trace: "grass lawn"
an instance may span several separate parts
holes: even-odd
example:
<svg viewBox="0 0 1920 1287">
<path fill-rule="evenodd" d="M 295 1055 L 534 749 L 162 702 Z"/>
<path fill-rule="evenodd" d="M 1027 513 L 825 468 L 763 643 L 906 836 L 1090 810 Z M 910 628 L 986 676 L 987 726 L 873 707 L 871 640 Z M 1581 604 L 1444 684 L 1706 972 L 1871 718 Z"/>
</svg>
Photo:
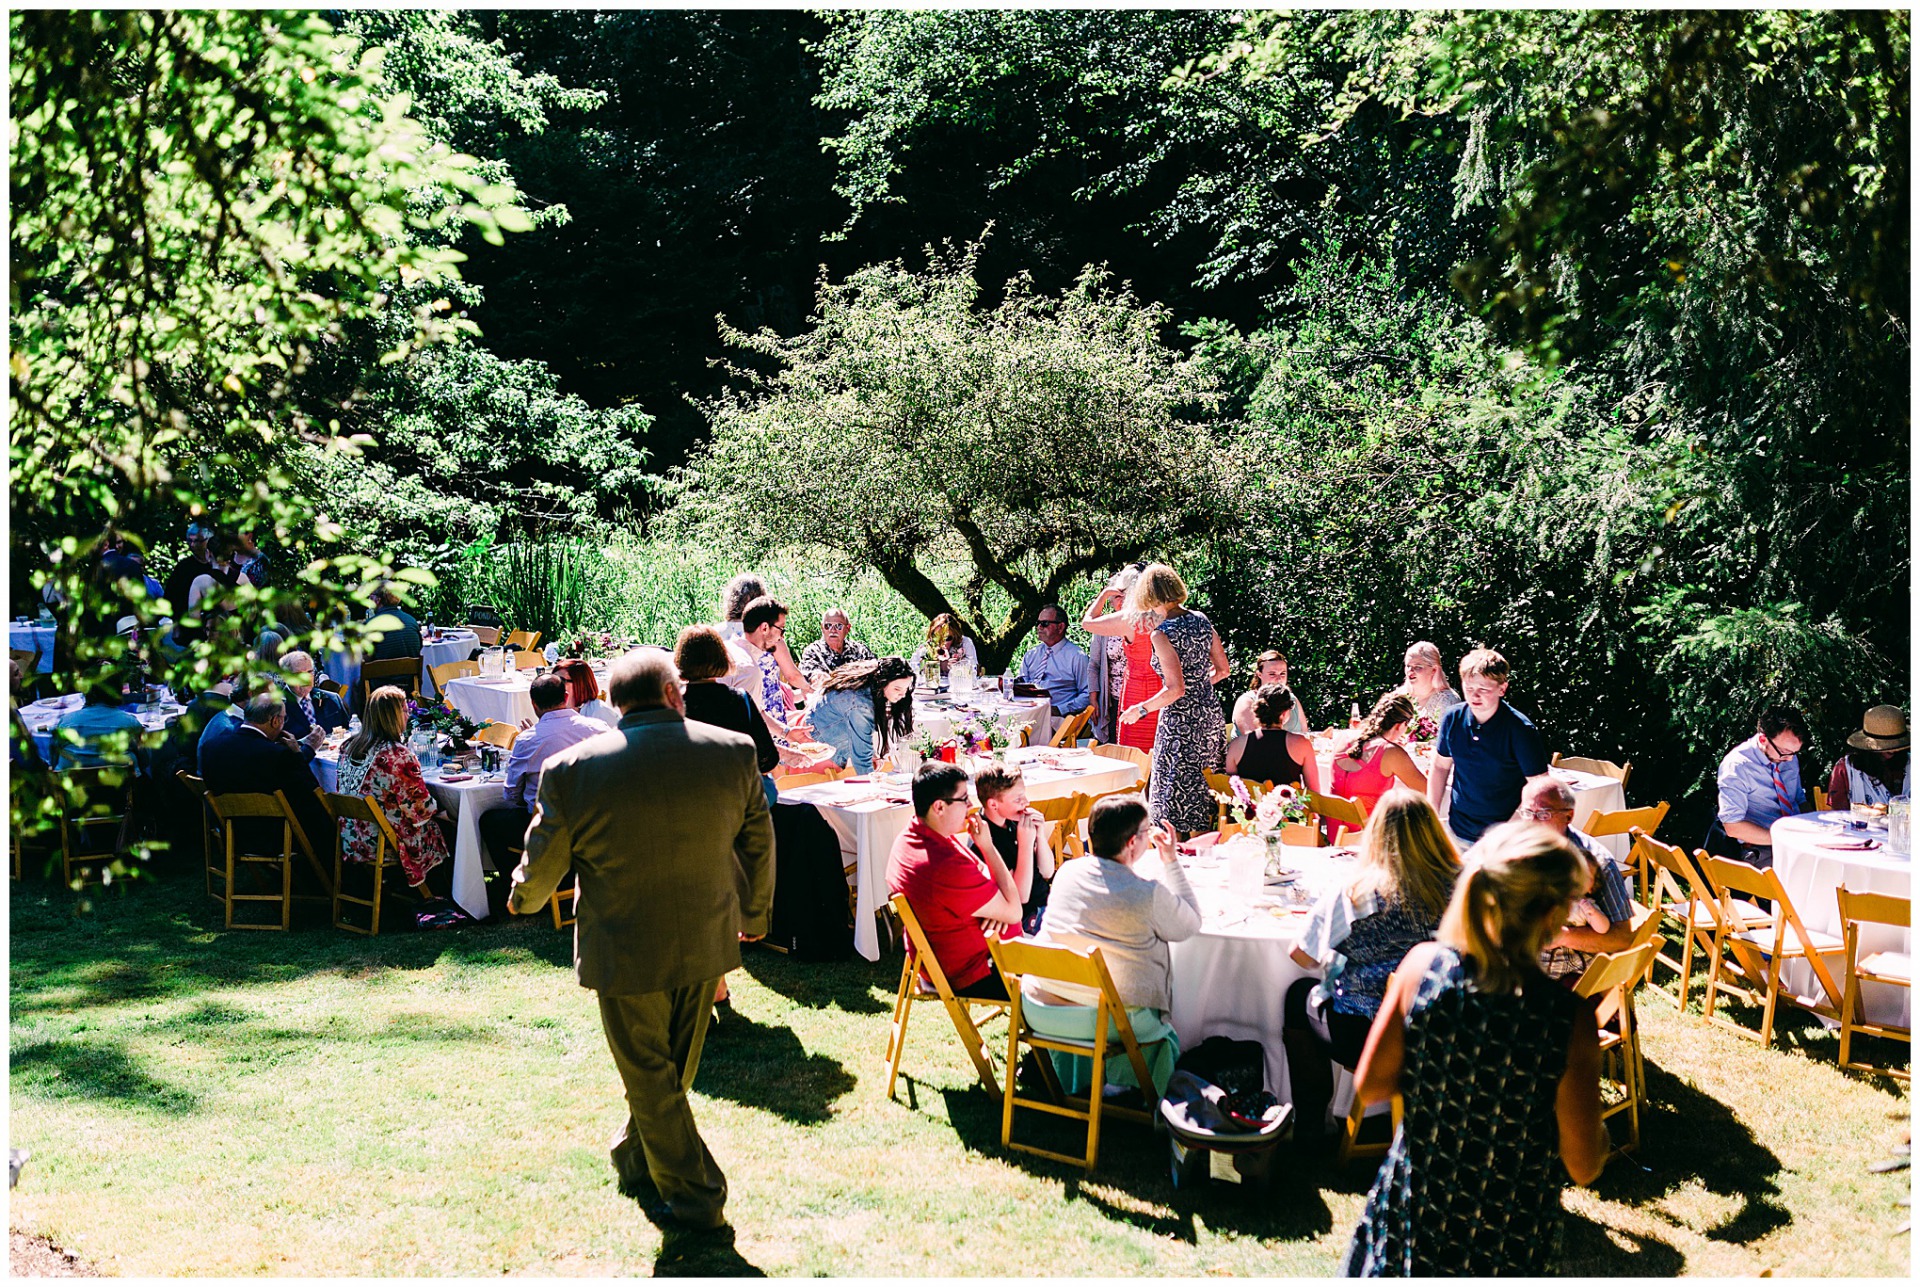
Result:
<svg viewBox="0 0 1920 1287">
<path fill-rule="evenodd" d="M 999 1106 L 978 1089 L 945 1016 L 921 1007 L 910 1036 L 900 1103 L 885 1099 L 882 1055 L 898 959 L 819 968 L 756 949 L 733 981 L 737 1017 L 710 1036 L 694 1097 L 702 1132 L 730 1178 L 733 1239 L 661 1234 L 615 1186 L 605 1147 L 625 1114 L 590 995 L 572 982 L 570 937 L 544 920 L 369 941 L 329 931 L 314 911 L 290 933 L 227 933 L 195 874 L 95 896 L 91 914 L 75 917 L 72 895 L 34 879 L 11 887 L 11 1142 L 34 1151 L 10 1206 L 12 1227 L 47 1237 L 107 1274 L 629 1274 L 1326 1276 L 1336 1269 L 1372 1175 L 1282 1157 L 1271 1190 L 1172 1190 L 1163 1142 L 1140 1126 L 1111 1125 L 1095 1177 L 999 1148 Z M 1906 1092 L 1834 1068 L 1835 1039 L 1798 1015 L 1784 1020 L 1786 1049 L 1764 1050 L 1647 996 L 1640 1005 L 1653 1101 L 1640 1168 L 1617 1158 L 1594 1189 L 1569 1192 L 1565 1271 L 1583 1275 L 1906 1275 L 1911 1257 L 1895 1198 L 1908 1192 L 1907 1173 L 1869 1174 L 1907 1126 Z"/>
</svg>

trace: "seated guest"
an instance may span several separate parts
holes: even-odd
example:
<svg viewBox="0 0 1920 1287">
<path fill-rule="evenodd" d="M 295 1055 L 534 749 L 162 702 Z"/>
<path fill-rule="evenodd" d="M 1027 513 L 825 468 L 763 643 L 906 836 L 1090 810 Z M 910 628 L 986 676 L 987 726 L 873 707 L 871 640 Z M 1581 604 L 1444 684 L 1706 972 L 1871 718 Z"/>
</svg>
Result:
<svg viewBox="0 0 1920 1287">
<path fill-rule="evenodd" d="M 1139 795 L 1107 796 L 1095 803 L 1088 825 L 1092 857 L 1065 863 L 1054 881 L 1036 944 L 1099 948 L 1146 1060 L 1156 1098 L 1164 1092 L 1180 1049 L 1168 1016 L 1171 1005 L 1171 964 L 1169 944 L 1191 938 L 1201 927 L 1200 907 L 1175 853 L 1176 836 L 1168 823 L 1151 826 L 1147 805 Z M 1023 1015 L 1038 1033 L 1091 1041 L 1096 1010 L 1090 1005 L 1054 995 L 1032 980 L 1023 983 Z M 1054 1057 L 1070 1093 L 1079 1093 L 1089 1080 L 1090 1061 L 1080 1056 Z M 1116 1059 L 1110 1046 L 1103 1076 L 1114 1084 L 1132 1085 L 1137 1076 L 1124 1052 Z"/>
<path fill-rule="evenodd" d="M 1085 650 L 1066 637 L 1067 620 L 1060 605 L 1049 603 L 1040 610 L 1036 628 L 1039 641 L 1023 655 L 1018 672 L 1019 682 L 1046 690 L 1055 716 L 1070 716 L 1084 710 L 1091 702 L 1091 680 L 1089 659 Z"/>
<path fill-rule="evenodd" d="M 1350 1070 L 1357 1065 L 1390 977 L 1410 948 L 1433 937 L 1452 892 L 1461 864 L 1434 810 L 1425 798 L 1405 790 L 1390 791 L 1370 816 L 1358 842 L 1358 872 L 1351 884 L 1323 895 L 1312 907 L 1291 958 L 1303 968 L 1324 972 L 1324 978 L 1295 980 L 1285 999 L 1283 1033 L 1294 1097 L 1296 1139 L 1320 1139 L 1333 1087 L 1331 1060 Z"/>
<path fill-rule="evenodd" d="M 308 853 L 330 869 L 335 836 L 333 820 L 321 799 L 311 767 L 312 751 L 303 747 L 285 731 L 286 703 L 278 690 L 269 684 L 246 700 L 241 724 L 202 742 L 199 757 L 200 774 L 210 794 L 283 792 L 300 829 L 296 841 L 304 841 Z M 278 836 L 265 825 L 255 829 L 258 839 L 248 841 L 278 847 Z"/>
<path fill-rule="evenodd" d="M 235 568 L 255 587 L 264 587 L 268 584 L 269 558 L 256 543 L 257 531 L 250 523 L 237 528 L 232 539 L 232 557 Z"/>
<path fill-rule="evenodd" d="M 908 662 L 917 676 L 921 672 L 922 662 L 930 654 L 937 659 L 943 680 L 955 662 L 964 659 L 978 671 L 978 654 L 973 640 L 967 636 L 957 616 L 951 613 L 943 613 L 933 619 L 928 629 L 926 642 L 912 654 Z"/>
<path fill-rule="evenodd" d="M 1260 725 L 1252 732 L 1239 735 L 1228 746 L 1225 759 L 1225 772 L 1251 782 L 1267 782 L 1276 785 L 1305 785 L 1313 791 L 1323 791 L 1318 764 L 1309 738 L 1285 730 L 1286 716 L 1296 708 L 1292 692 L 1282 685 L 1267 685 L 1255 693 L 1254 714 Z"/>
<path fill-rule="evenodd" d="M 721 616 L 720 633 L 734 654 L 735 666 L 725 682 L 743 692 L 749 692 L 759 681 L 759 670 L 755 661 L 739 643 L 744 632 L 743 618 L 748 608 L 757 600 L 770 596 L 765 583 L 756 573 L 746 572 L 737 575 L 723 588 L 720 599 Z M 794 661 L 783 632 L 771 647 L 781 680 L 797 692 L 808 684 Z"/>
<path fill-rule="evenodd" d="M 141 744 L 144 727 L 138 717 L 121 706 L 121 673 L 110 669 L 89 684 L 82 707 L 60 717 L 52 733 L 52 763 L 55 768 L 86 768 L 112 764 L 135 764 L 143 774 L 149 769 L 148 750 Z"/>
<path fill-rule="evenodd" d="M 1572 917 L 1557 932 L 1541 956 L 1541 966 L 1548 977 L 1573 985 L 1596 955 L 1624 950 L 1632 942 L 1632 903 L 1626 879 L 1616 859 L 1592 837 L 1571 826 L 1576 809 L 1573 791 L 1550 776 L 1529 781 L 1513 820 L 1540 822 L 1575 844 L 1592 870 L 1589 894 L 1575 901 Z"/>
<path fill-rule="evenodd" d="M 834 670 L 856 661 L 875 660 L 876 656 L 870 648 L 850 637 L 850 618 L 843 609 L 834 606 L 822 614 L 821 637 L 803 649 L 799 662 L 799 670 L 808 684 L 816 685 Z"/>
<path fill-rule="evenodd" d="M 276 663 L 285 647 L 285 640 L 283 635 L 273 629 L 263 629 L 256 635 L 250 650 L 251 656 L 257 661 L 269 664 Z"/>
<path fill-rule="evenodd" d="M 874 765 L 874 734 L 880 733 L 880 755 L 888 755 L 892 745 L 912 731 L 914 676 L 908 664 L 895 656 L 872 661 L 852 663 L 831 673 L 821 687 L 820 694 L 809 714 L 814 738 L 835 748 L 834 763 L 844 766 L 850 765 L 861 774 L 871 772 Z"/>
<path fill-rule="evenodd" d="M 349 716 L 339 696 L 318 686 L 313 659 L 308 652 L 296 650 L 284 654 L 279 661 L 283 675 L 276 681 L 288 700 L 287 729 L 297 739 L 316 746 L 330 733 L 349 724 Z"/>
<path fill-rule="evenodd" d="M 888 861 L 889 892 L 906 898 L 946 979 L 958 995 L 1007 999 L 1004 983 L 993 967 L 985 935 L 1020 923 L 1020 871 L 1009 871 L 992 845 L 984 818 L 969 816 L 972 805 L 967 774 L 956 765 L 932 760 L 921 765 L 911 785 L 915 818 L 895 842 Z"/>
<path fill-rule="evenodd" d="M 1427 795 L 1436 808 L 1447 804 L 1447 826 L 1462 853 L 1487 829 L 1510 818 L 1519 803 L 1525 780 L 1545 774 L 1549 766 L 1543 739 L 1531 721 L 1504 700 L 1510 682 L 1508 662 L 1492 649 L 1477 649 L 1462 660 L 1460 667 L 1465 704 L 1453 706 L 1441 717 Z"/>
<path fill-rule="evenodd" d="M 244 722 L 244 705 L 248 695 L 247 678 L 243 673 L 216 684 L 205 690 L 193 704 L 193 711 L 211 711 L 206 717 L 197 741 L 198 754 L 202 754 L 209 743 L 216 738 L 237 730 Z M 223 709 L 217 704 L 224 696 L 226 704 Z"/>
<path fill-rule="evenodd" d="M 777 789 L 769 775 L 780 762 L 780 753 L 756 702 L 721 682 L 731 666 L 724 640 L 712 626 L 696 625 L 684 628 L 676 640 L 674 664 L 684 682 L 685 718 L 746 734 L 754 740 L 758 765 L 771 809 L 777 798 Z"/>
<path fill-rule="evenodd" d="M 1022 904 L 1022 931 L 1030 935 L 1038 931 L 1055 867 L 1053 849 L 1043 838 L 1044 818 L 1030 807 L 1021 769 L 996 762 L 974 777 L 974 791 L 988 824 L 990 838 L 1001 860 L 1015 870 L 1030 870 L 1032 879 L 1018 889 Z"/>
<path fill-rule="evenodd" d="M 564 681 L 566 706 L 585 717 L 599 722 L 609 729 L 619 722 L 620 712 L 606 701 L 593 668 L 585 659 L 564 659 L 555 665 L 553 672 Z"/>
<path fill-rule="evenodd" d="M 1369 811 L 1397 783 L 1425 795 L 1428 781 L 1406 749 L 1410 722 L 1417 716 L 1413 699 L 1402 693 L 1388 693 L 1380 699 L 1343 753 L 1332 761 L 1332 792 L 1336 795 L 1360 800 Z"/>
<path fill-rule="evenodd" d="M 438 824 L 451 822 L 426 787 L 418 757 L 406 743 L 407 693 L 395 686 L 382 686 L 367 699 L 362 731 L 341 748 L 338 769 L 338 793 L 373 797 L 390 821 L 400 849 L 397 856 L 409 885 L 425 897 L 427 873 L 448 859 L 446 838 Z M 344 859 L 355 862 L 373 862 L 376 836 L 369 824 L 348 821 L 342 833 Z"/>
<path fill-rule="evenodd" d="M 402 605 L 399 595 L 390 584 L 382 584 L 375 593 L 375 608 L 370 612 L 368 625 L 373 629 L 384 632 L 368 656 L 373 660 L 384 660 L 405 657 L 419 657 L 422 652 L 422 638 L 419 623 Z"/>
<path fill-rule="evenodd" d="M 1462 704 L 1463 698 L 1449 685 L 1441 654 L 1437 645 L 1421 640 L 1407 650 L 1404 660 L 1404 686 L 1402 691 L 1411 698 L 1420 712 L 1438 721 L 1446 711 Z"/>
<path fill-rule="evenodd" d="M 804 740 L 807 730 L 793 708 L 792 694 L 782 681 L 781 668 L 775 648 L 784 642 L 787 607 L 770 596 L 763 596 L 749 604 L 742 618 L 739 642 L 759 671 L 760 683 L 746 691 L 759 705 L 770 726 L 784 739 Z"/>
<path fill-rule="evenodd" d="M 1798 758 L 1806 738 L 1804 717 L 1793 706 L 1775 705 L 1764 708 L 1756 721 L 1756 734 L 1730 750 L 1719 765 L 1717 815 L 1703 846 L 1711 853 L 1736 859 L 1764 869 L 1773 866 L 1770 827 L 1778 819 L 1807 811 Z"/>
<path fill-rule="evenodd" d="M 1879 705 L 1866 710 L 1861 728 L 1848 737 L 1849 752 L 1835 764 L 1829 781 L 1828 808 L 1846 811 L 1853 803 L 1886 805 L 1894 796 L 1911 796 L 1910 738 L 1907 719 L 1897 706 Z"/>
<path fill-rule="evenodd" d="M 1288 686 L 1288 663 L 1284 655 L 1274 648 L 1263 652 L 1256 658 L 1255 673 L 1249 689 L 1236 700 L 1232 713 L 1232 724 L 1239 734 L 1251 733 L 1260 727 L 1254 708 L 1257 692 L 1268 685 Z M 1301 702 L 1296 698 L 1282 726 L 1289 732 L 1305 735 L 1308 731 Z"/>
<path fill-rule="evenodd" d="M 537 715 L 533 724 L 518 735 L 510 751 L 506 768 L 505 793 L 502 804 L 483 813 L 479 823 L 482 842 L 499 871 L 510 871 L 517 859 L 509 860 L 508 849 L 520 847 L 530 822 L 542 766 L 554 753 L 610 730 L 608 723 L 586 716 L 570 705 L 567 681 L 559 674 L 551 673 L 534 678 L 529 687 L 529 696 Z"/>
</svg>

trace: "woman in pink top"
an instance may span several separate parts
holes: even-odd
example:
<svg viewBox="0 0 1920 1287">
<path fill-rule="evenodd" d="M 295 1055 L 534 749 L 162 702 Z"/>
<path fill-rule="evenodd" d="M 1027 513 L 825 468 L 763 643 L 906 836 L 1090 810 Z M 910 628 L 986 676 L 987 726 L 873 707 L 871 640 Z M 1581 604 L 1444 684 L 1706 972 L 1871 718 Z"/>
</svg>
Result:
<svg viewBox="0 0 1920 1287">
<path fill-rule="evenodd" d="M 1370 813 L 1384 794 L 1398 783 L 1424 794 L 1427 780 L 1405 748 L 1411 722 L 1418 714 L 1413 700 L 1404 693 L 1395 692 L 1382 697 L 1357 732 L 1349 747 L 1332 761 L 1333 794 L 1358 799 Z"/>
</svg>

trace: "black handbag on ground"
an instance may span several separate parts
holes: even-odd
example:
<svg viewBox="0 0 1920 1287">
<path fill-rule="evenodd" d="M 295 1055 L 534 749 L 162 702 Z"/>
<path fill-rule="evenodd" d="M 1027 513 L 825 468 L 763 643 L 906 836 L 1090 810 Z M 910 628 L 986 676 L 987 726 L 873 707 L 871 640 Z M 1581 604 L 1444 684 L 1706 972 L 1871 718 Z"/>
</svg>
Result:
<svg viewBox="0 0 1920 1287">
<path fill-rule="evenodd" d="M 767 943 L 805 961 L 839 961 L 851 956 L 853 945 L 846 877 L 838 835 L 812 804 L 774 804 L 771 809 L 775 835 L 775 890 Z"/>
</svg>

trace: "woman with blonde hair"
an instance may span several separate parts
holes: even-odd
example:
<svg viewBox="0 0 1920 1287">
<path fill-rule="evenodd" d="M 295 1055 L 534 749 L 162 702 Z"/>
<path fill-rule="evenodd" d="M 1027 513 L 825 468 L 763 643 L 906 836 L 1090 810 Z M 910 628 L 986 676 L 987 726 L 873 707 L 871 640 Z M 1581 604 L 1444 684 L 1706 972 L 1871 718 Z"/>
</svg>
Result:
<svg viewBox="0 0 1920 1287">
<path fill-rule="evenodd" d="M 948 675 L 953 664 L 963 659 L 972 665 L 977 676 L 979 669 L 979 660 L 976 646 L 955 613 L 941 613 L 930 622 L 924 644 L 915 650 L 908 662 L 916 676 L 921 674 L 922 662 L 930 653 L 937 658 L 942 679 Z"/>
<path fill-rule="evenodd" d="M 1357 1064 L 1381 1004 L 1389 977 L 1414 946 L 1432 939 L 1450 899 L 1460 869 L 1459 858 L 1438 817 L 1424 796 L 1396 789 L 1385 796 L 1371 814 L 1358 842 L 1359 870 L 1348 886 L 1328 892 L 1313 905 L 1292 956 L 1296 964 L 1325 976 L 1295 980 L 1285 999 L 1283 1030 L 1295 1107 L 1295 1136 L 1302 1141 L 1321 1138 L 1333 1086 L 1330 1059 L 1351 1070 Z"/>
<path fill-rule="evenodd" d="M 1121 724 L 1119 711 L 1147 699 L 1160 685 L 1151 667 L 1152 629 L 1159 621 L 1158 613 L 1139 619 L 1124 610 L 1125 600 L 1146 564 L 1134 563 L 1117 571 L 1084 614 L 1080 626 L 1090 634 L 1096 709 L 1095 735 L 1105 740 L 1151 752 L 1159 715 L 1152 713 L 1130 725 Z"/>
<path fill-rule="evenodd" d="M 1442 918 L 1436 943 L 1415 948 L 1392 977 L 1356 1074 L 1356 1095 L 1365 1104 L 1402 1096 L 1403 1121 L 1373 1186 L 1345 1266 L 1350 1276 L 1543 1276 L 1558 1272 L 1564 1179 L 1587 1185 L 1601 1173 L 1611 1146 L 1599 1114 L 1599 1049 L 1591 1004 L 1550 981 L 1540 970 L 1539 955 L 1587 887 L 1591 871 L 1575 846 L 1539 822 L 1513 822 L 1493 827 L 1481 838 Z"/>
<path fill-rule="evenodd" d="M 342 747 L 339 758 L 337 791 L 342 794 L 373 797 L 387 816 L 399 845 L 398 857 L 408 883 L 424 896 L 428 872 L 448 859 L 446 838 L 437 824 L 449 820 L 426 787 L 418 758 L 407 744 L 408 701 L 406 693 L 396 686 L 383 686 L 367 699 L 361 732 Z M 340 824 L 345 861 L 373 862 L 377 840 L 371 825 L 347 820 Z"/>
<path fill-rule="evenodd" d="M 1450 708 L 1463 704 L 1464 698 L 1450 686 L 1441 652 L 1433 642 L 1419 641 L 1408 648 L 1403 658 L 1404 686 L 1398 691 L 1410 697 L 1420 712 L 1437 721 Z"/>
<path fill-rule="evenodd" d="M 1152 695 L 1125 708 L 1119 716 L 1124 726 L 1159 711 L 1150 772 L 1149 803 L 1155 822 L 1166 821 L 1186 835 L 1212 828 L 1217 810 L 1203 774 L 1220 766 L 1224 748 L 1224 718 L 1213 689 L 1230 671 L 1220 637 L 1204 615 L 1185 606 L 1189 590 L 1174 568 L 1157 562 L 1143 569 L 1128 595 L 1126 611 L 1139 620 L 1156 613 L 1162 618 L 1152 631 L 1152 668 L 1161 678 L 1161 687 Z"/>
</svg>

